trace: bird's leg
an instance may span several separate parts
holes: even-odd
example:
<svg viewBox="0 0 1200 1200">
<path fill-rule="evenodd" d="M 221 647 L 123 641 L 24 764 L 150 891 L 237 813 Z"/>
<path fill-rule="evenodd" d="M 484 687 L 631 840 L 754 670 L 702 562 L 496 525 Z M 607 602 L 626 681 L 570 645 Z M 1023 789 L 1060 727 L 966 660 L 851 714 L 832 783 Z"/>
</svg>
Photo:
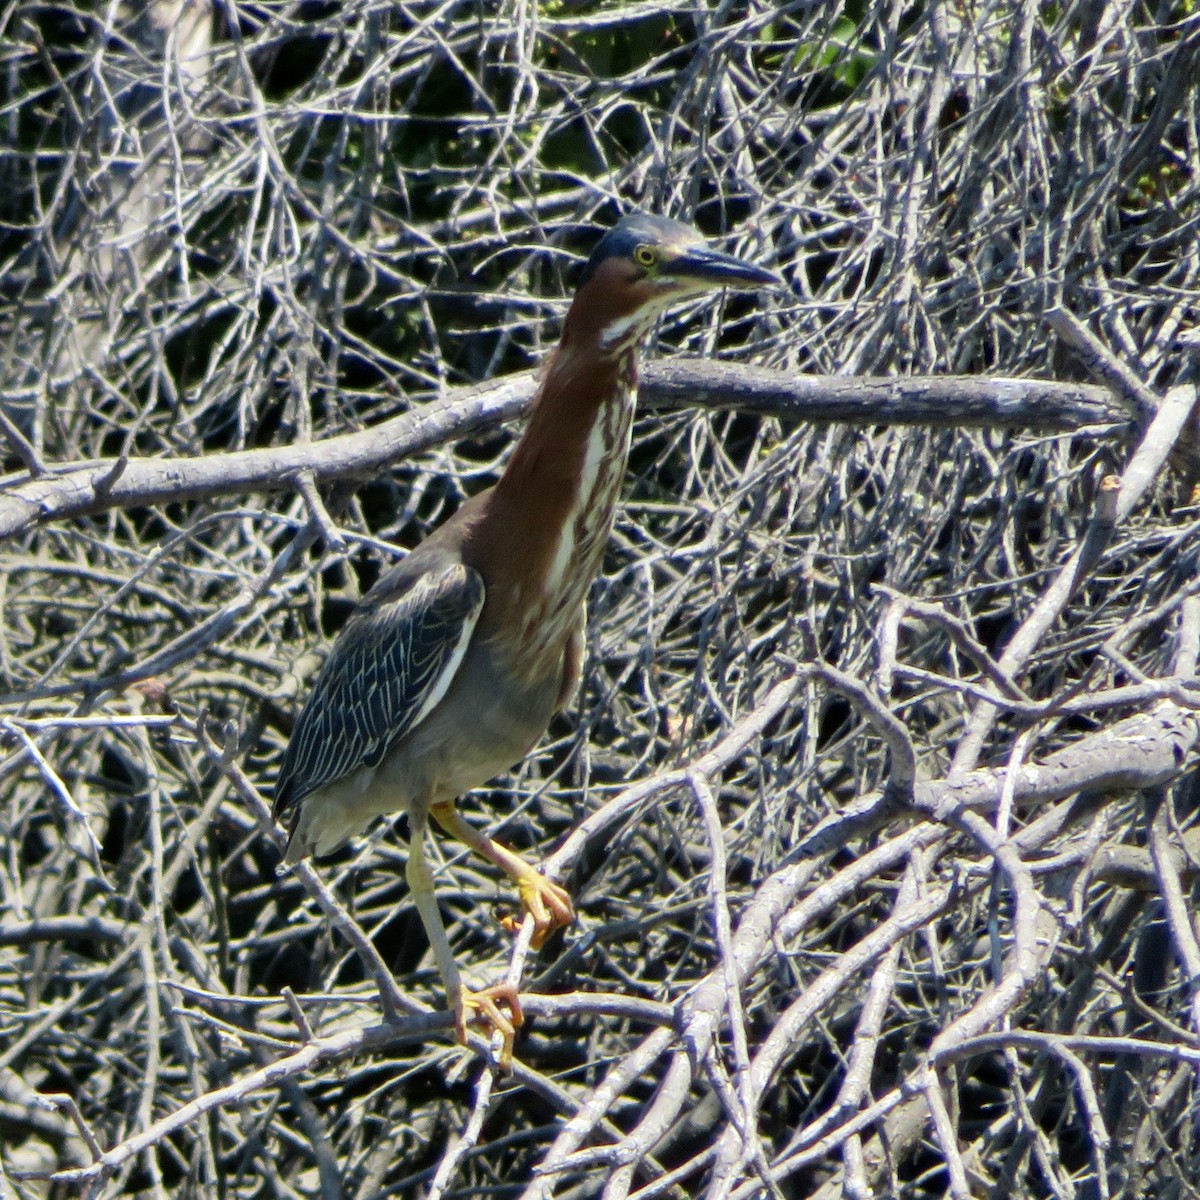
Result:
<svg viewBox="0 0 1200 1200">
<path fill-rule="evenodd" d="M 503 1038 L 498 1065 L 507 1070 L 511 1065 L 515 1033 L 524 1021 L 516 990 L 511 984 L 501 984 L 474 992 L 464 986 L 449 943 L 434 892 L 434 879 L 424 852 L 426 815 L 413 810 L 410 814 L 410 846 L 406 872 L 407 883 L 430 942 L 434 957 L 446 988 L 449 1005 L 454 1014 L 456 1039 L 466 1046 L 468 1022 L 478 1019 Z M 500 1007 L 501 1003 L 507 1007 L 510 1015 L 506 1016 Z"/>
<path fill-rule="evenodd" d="M 523 909 L 534 918 L 534 933 L 530 944 L 538 950 L 555 930 L 572 923 L 575 914 L 570 896 L 563 888 L 549 880 L 521 857 L 476 829 L 463 818 L 451 800 L 432 804 L 429 812 L 446 832 L 504 871 L 516 884 Z"/>
</svg>

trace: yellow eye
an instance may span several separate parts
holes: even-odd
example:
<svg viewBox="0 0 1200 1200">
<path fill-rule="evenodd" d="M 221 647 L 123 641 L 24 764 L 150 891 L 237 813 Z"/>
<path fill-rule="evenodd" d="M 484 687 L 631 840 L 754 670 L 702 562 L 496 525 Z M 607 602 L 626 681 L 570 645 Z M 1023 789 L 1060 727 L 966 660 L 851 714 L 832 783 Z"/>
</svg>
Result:
<svg viewBox="0 0 1200 1200">
<path fill-rule="evenodd" d="M 644 267 L 648 268 L 653 266 L 657 263 L 658 257 L 656 250 L 652 247 L 647 245 L 639 245 L 634 252 L 634 257 L 637 263 Z"/>
</svg>

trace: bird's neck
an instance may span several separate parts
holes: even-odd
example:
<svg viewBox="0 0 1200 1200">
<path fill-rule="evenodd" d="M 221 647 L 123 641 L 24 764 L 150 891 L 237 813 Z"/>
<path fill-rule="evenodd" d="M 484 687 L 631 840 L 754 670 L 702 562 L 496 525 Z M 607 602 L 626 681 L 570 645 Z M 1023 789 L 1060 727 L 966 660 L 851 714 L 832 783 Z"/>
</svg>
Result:
<svg viewBox="0 0 1200 1200">
<path fill-rule="evenodd" d="M 536 660 L 540 651 L 553 656 L 575 626 L 589 586 L 598 571 L 610 533 L 626 467 L 637 386 L 636 354 L 632 344 L 615 353 L 602 351 L 593 340 L 575 337 L 569 321 L 559 346 L 548 361 L 527 426 L 496 489 L 495 514 L 506 523 L 506 553 L 513 557 L 504 573 L 510 582 L 510 600 L 522 613 L 527 652 Z"/>
</svg>

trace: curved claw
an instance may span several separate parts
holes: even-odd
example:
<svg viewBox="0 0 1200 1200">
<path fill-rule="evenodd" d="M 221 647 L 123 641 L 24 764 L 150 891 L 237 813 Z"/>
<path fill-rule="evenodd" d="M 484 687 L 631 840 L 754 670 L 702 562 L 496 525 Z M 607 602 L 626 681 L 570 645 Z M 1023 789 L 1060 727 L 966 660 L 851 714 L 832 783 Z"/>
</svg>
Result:
<svg viewBox="0 0 1200 1200">
<path fill-rule="evenodd" d="M 474 992 L 462 988 L 455 1009 L 455 1031 L 457 1041 L 462 1045 L 467 1045 L 467 1025 L 476 1022 L 483 1024 L 490 1033 L 499 1033 L 503 1040 L 497 1065 L 505 1072 L 511 1068 L 516 1030 L 520 1028 L 524 1019 L 517 991 L 511 984 L 499 984 Z M 501 1009 L 500 1004 L 506 1005 L 511 1016 L 506 1016 Z"/>
<path fill-rule="evenodd" d="M 535 925 L 531 946 L 537 951 L 553 932 L 572 923 L 575 917 L 572 900 L 566 890 L 537 872 L 533 873 L 519 882 L 518 889 L 523 909 L 533 916 Z"/>
<path fill-rule="evenodd" d="M 539 950 L 555 931 L 572 923 L 575 917 L 572 900 L 566 890 L 531 868 L 517 882 L 522 910 L 534 918 L 534 931 L 530 945 L 535 950 Z M 502 924 L 513 934 L 520 929 L 520 921 L 507 917 Z"/>
</svg>

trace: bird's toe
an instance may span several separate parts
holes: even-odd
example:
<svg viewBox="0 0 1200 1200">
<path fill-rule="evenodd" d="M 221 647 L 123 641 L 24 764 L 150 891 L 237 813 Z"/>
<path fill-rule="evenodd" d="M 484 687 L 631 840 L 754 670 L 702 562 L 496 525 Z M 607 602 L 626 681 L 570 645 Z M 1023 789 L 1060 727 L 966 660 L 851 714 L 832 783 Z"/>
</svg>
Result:
<svg viewBox="0 0 1200 1200">
<path fill-rule="evenodd" d="M 467 1045 L 467 1025 L 482 1024 L 489 1034 L 499 1033 L 503 1041 L 497 1063 L 505 1072 L 511 1068 L 516 1031 L 523 1024 L 524 1018 L 516 988 L 508 984 L 499 984 L 477 991 L 462 990 L 455 1008 L 455 1026 L 456 1038 L 461 1045 Z M 508 1015 L 503 1010 L 501 1005 L 507 1007 Z"/>
<path fill-rule="evenodd" d="M 535 950 L 540 949 L 547 939 L 558 929 L 569 925 L 574 921 L 575 913 L 572 901 L 566 890 L 537 872 L 532 872 L 518 882 L 518 886 L 522 907 L 534 919 L 534 932 L 530 944 Z"/>
</svg>

